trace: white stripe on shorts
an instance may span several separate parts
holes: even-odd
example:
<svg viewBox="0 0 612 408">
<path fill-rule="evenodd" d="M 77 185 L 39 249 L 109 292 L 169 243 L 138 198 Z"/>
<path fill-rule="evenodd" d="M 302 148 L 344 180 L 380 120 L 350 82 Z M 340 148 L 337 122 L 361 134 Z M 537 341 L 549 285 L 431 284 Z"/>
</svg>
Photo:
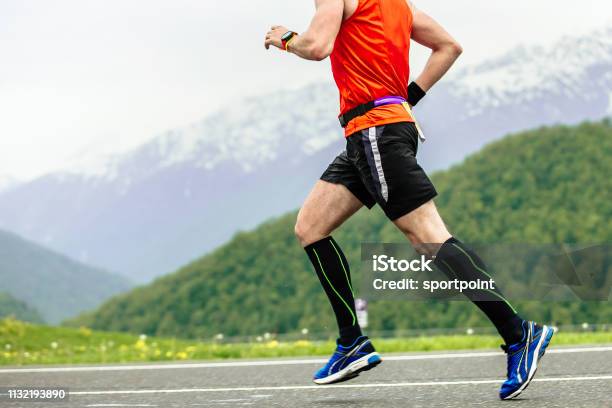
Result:
<svg viewBox="0 0 612 408">
<path fill-rule="evenodd" d="M 381 158 L 377 142 L 377 127 L 373 127 L 369 128 L 369 132 L 368 137 L 370 142 L 373 155 L 375 163 L 381 189 L 381 194 L 386 203 L 388 200 L 388 188 L 384 173 L 383 171 Z"/>
</svg>

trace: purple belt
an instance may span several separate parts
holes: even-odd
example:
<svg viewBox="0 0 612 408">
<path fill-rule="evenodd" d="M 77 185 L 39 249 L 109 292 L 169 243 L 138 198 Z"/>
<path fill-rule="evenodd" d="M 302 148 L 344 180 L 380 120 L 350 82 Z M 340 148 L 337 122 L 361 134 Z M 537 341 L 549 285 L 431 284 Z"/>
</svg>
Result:
<svg viewBox="0 0 612 408">
<path fill-rule="evenodd" d="M 339 116 L 339 120 L 342 127 L 345 128 L 350 121 L 360 116 L 364 115 L 371 110 L 377 107 L 388 105 L 397 104 L 401 104 L 407 101 L 405 98 L 398 96 L 386 96 L 364 104 L 358 106 Z"/>
<path fill-rule="evenodd" d="M 375 108 L 376 107 L 394 104 L 401 104 L 407 101 L 403 97 L 395 96 L 387 96 L 378 99 L 374 101 Z"/>
</svg>

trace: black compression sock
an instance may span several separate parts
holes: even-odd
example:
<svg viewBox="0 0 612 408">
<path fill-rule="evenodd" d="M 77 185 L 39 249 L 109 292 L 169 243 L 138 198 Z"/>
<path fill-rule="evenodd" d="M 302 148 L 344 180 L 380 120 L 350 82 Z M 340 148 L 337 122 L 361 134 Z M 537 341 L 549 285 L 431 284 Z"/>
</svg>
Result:
<svg viewBox="0 0 612 408">
<path fill-rule="evenodd" d="M 358 325 L 347 327 L 343 327 L 339 329 L 340 335 L 338 339 L 338 343 L 343 346 L 347 347 L 352 345 L 358 337 L 362 336 L 361 327 Z"/>
<path fill-rule="evenodd" d="M 362 335 L 357 321 L 353 294 L 348 263 L 342 251 L 339 246 L 331 236 L 306 247 L 305 250 L 309 257 L 314 267 L 318 277 L 327 295 L 335 314 L 339 329 L 340 335 L 339 344 L 346 346 L 351 345 L 358 337 Z"/>
<path fill-rule="evenodd" d="M 523 320 L 517 313 L 497 287 L 494 291 L 470 290 L 463 292 L 478 308 L 486 314 L 489 319 L 495 326 L 507 345 L 515 344 L 521 341 L 523 337 Z M 435 258 L 434 264 L 440 268 L 449 278 L 469 281 L 476 280 L 490 280 L 484 262 L 469 248 L 455 238 L 451 238 L 441 246 Z"/>
</svg>

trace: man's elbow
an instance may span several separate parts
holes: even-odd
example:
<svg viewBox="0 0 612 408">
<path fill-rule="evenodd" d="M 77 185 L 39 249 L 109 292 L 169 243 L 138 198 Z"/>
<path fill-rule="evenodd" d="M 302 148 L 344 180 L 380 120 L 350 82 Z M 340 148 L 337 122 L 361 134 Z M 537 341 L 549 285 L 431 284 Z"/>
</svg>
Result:
<svg viewBox="0 0 612 408">
<path fill-rule="evenodd" d="M 438 53 L 442 53 L 450 57 L 457 58 L 462 54 L 463 50 L 462 46 L 458 42 L 454 40 L 446 40 L 448 41 L 441 42 L 432 47 L 432 51 Z"/>
<path fill-rule="evenodd" d="M 317 61 L 321 61 L 325 59 L 330 56 L 334 48 L 328 44 L 314 44 L 311 48 L 309 53 L 312 59 Z"/>
<path fill-rule="evenodd" d="M 449 45 L 449 47 L 450 53 L 457 58 L 463 53 L 463 47 L 458 42 L 454 41 Z"/>
</svg>

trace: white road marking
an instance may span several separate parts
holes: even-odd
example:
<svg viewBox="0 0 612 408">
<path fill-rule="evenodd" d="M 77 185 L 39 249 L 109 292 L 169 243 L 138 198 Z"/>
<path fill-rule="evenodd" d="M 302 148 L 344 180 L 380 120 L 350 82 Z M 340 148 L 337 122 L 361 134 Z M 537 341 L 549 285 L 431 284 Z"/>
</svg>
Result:
<svg viewBox="0 0 612 408">
<path fill-rule="evenodd" d="M 89 404 L 91 405 L 86 405 L 86 407 L 155 407 L 158 405 L 144 404 Z"/>
<path fill-rule="evenodd" d="M 39 373 L 78 372 L 123 371 L 142 370 L 192 369 L 205 368 L 221 368 L 267 366 L 302 365 L 326 364 L 327 359 L 311 359 L 283 360 L 279 360 L 242 361 L 230 362 L 206 363 L 184 363 L 128 365 L 94 366 L 52 367 L 20 368 L 0 369 L 0 374 Z M 383 356 L 383 361 L 396 361 L 442 359 L 473 358 L 502 356 L 503 352 L 465 352 L 463 353 L 451 353 Z M 600 347 L 566 348 L 557 348 L 546 351 L 547 355 L 556 354 L 594 352 L 608 352 L 612 351 L 612 346 L 604 346 Z"/>
<path fill-rule="evenodd" d="M 240 398 L 238 399 L 231 399 L 215 400 L 211 400 L 208 402 L 240 402 L 249 401 L 248 399 Z"/>
<path fill-rule="evenodd" d="M 201 393 L 255 391 L 274 391 L 297 390 L 328 390 L 336 388 L 389 388 L 404 387 L 437 386 L 474 385 L 491 384 L 501 384 L 501 379 L 492 379 L 490 380 L 450 381 L 428 382 L 375 383 L 363 384 L 348 384 L 321 386 L 313 385 L 303 386 L 299 385 L 291 386 L 238 387 L 224 388 L 199 388 L 177 389 L 123 390 L 99 391 L 87 391 L 71 392 L 70 396 L 112 395 L 141 394 L 166 394 L 189 393 Z M 560 377 L 538 378 L 531 381 L 533 382 L 560 382 L 612 380 L 612 375 L 605 375 L 603 376 L 567 377 Z"/>
</svg>

